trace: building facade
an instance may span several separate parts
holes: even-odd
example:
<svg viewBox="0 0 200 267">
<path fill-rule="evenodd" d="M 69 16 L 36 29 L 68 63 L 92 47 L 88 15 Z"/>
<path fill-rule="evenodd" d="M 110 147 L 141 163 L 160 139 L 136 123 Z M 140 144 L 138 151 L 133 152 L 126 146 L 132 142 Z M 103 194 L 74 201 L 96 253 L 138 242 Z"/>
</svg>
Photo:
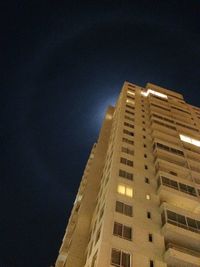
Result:
<svg viewBox="0 0 200 267">
<path fill-rule="evenodd" d="M 149 83 L 144 88 L 125 81 L 115 107 L 108 107 L 97 143 L 93 147 L 86 166 L 63 240 L 56 263 L 56 267 L 193 267 L 200 267 L 200 115 L 200 108 L 187 104 L 181 94 Z"/>
</svg>

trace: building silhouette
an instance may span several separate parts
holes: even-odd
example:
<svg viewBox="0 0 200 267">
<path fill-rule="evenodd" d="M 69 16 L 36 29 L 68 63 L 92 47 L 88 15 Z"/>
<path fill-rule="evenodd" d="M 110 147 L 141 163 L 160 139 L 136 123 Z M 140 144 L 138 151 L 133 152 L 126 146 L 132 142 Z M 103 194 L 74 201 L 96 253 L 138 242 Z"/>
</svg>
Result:
<svg viewBox="0 0 200 267">
<path fill-rule="evenodd" d="M 191 267 L 200 267 L 200 129 L 200 108 L 187 104 L 182 95 L 173 91 L 148 83 L 145 88 L 125 81 L 115 107 L 108 107 L 97 142 L 93 147 L 84 172 L 56 263 L 56 267 Z"/>
</svg>

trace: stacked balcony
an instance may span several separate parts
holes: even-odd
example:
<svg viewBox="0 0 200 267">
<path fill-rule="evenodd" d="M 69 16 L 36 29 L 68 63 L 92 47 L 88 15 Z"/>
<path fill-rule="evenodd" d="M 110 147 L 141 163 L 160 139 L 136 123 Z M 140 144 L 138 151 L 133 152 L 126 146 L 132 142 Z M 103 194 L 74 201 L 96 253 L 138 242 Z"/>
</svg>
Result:
<svg viewBox="0 0 200 267">
<path fill-rule="evenodd" d="M 162 216 L 162 224 L 161 233 L 163 234 L 166 246 L 164 255 L 164 259 L 168 267 L 200 267 L 200 190 L 196 184 L 196 180 L 200 177 L 200 169 L 199 164 L 200 154 L 196 148 L 194 151 L 187 144 L 188 150 L 183 149 L 174 124 L 167 120 L 167 122 L 151 116 L 151 122 L 153 142 L 153 154 L 154 154 L 157 184 L 157 193 L 159 196 L 161 204 Z M 155 119 L 160 122 L 154 122 Z M 183 120 L 189 120 L 187 118 Z"/>
<path fill-rule="evenodd" d="M 181 179 L 178 177 L 175 178 L 178 180 L 173 179 L 168 175 L 164 174 L 164 176 L 161 172 L 161 174 L 157 176 L 158 188 L 157 193 L 159 194 L 161 202 L 166 202 L 176 206 L 181 206 L 183 209 L 188 210 L 192 212 L 198 212 L 200 204 L 199 200 L 200 198 L 199 192 L 192 186 L 186 183 L 186 181 L 178 181 Z"/>
<path fill-rule="evenodd" d="M 167 264 L 168 267 L 199 267 L 200 265 L 200 253 L 193 250 L 188 249 L 171 243 L 168 243 L 166 246 L 166 250 L 164 254 L 164 259 Z"/>
<path fill-rule="evenodd" d="M 166 145 L 159 142 L 155 142 L 153 146 L 153 152 L 155 157 L 155 161 L 158 159 L 167 161 L 168 162 L 173 164 L 178 165 L 184 168 L 188 168 L 187 163 L 185 159 L 183 151 L 179 149 L 172 147 Z"/>
<path fill-rule="evenodd" d="M 162 211 L 161 220 L 162 218 L 162 227 L 161 231 L 164 236 L 166 244 L 171 243 L 175 244 L 181 247 L 184 247 L 195 252 L 196 252 L 200 253 L 200 223 L 199 216 L 187 212 L 187 215 L 183 214 L 183 210 L 174 207 L 167 204 L 167 206 L 164 202 L 161 207 Z"/>
</svg>

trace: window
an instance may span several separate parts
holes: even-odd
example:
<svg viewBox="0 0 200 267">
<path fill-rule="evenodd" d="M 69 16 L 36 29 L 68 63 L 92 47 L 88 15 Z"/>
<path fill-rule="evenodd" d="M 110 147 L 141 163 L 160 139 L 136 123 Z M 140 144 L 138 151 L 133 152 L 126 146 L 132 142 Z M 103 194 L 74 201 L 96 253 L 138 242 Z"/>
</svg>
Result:
<svg viewBox="0 0 200 267">
<path fill-rule="evenodd" d="M 149 184 L 150 182 L 149 183 L 149 178 L 147 177 L 145 177 L 145 183 Z"/>
<path fill-rule="evenodd" d="M 135 96 L 135 92 L 130 91 L 132 90 L 127 90 L 127 93 L 131 95 Z"/>
<path fill-rule="evenodd" d="M 134 112 L 128 111 L 130 110 L 126 110 L 124 111 L 128 114 L 134 115 Z"/>
<path fill-rule="evenodd" d="M 178 122 L 176 122 L 176 125 L 180 125 L 179 126 L 187 128 L 194 131 L 198 132 L 199 130 L 195 128 L 189 126 Z"/>
<path fill-rule="evenodd" d="M 160 176 L 160 181 L 158 181 L 160 186 L 160 182 L 162 182 L 163 185 L 170 187 L 174 189 L 185 193 L 188 194 L 195 196 L 197 196 L 197 193 L 194 187 L 181 183 L 178 182 L 163 176 Z"/>
<path fill-rule="evenodd" d="M 174 130 L 176 130 L 176 127 L 170 125 L 159 121 L 154 119 L 152 121 L 155 123 L 168 128 Z"/>
<path fill-rule="evenodd" d="M 144 154 L 144 158 L 147 158 L 147 156 L 148 155 Z"/>
<path fill-rule="evenodd" d="M 191 115 L 190 112 L 184 110 L 176 107 L 175 106 L 171 106 L 171 108 L 185 113 Z"/>
<path fill-rule="evenodd" d="M 174 121 L 165 117 L 161 116 L 157 114 L 153 113 L 152 116 L 166 121 L 172 123 L 174 123 Z"/>
<path fill-rule="evenodd" d="M 120 184 L 119 184 L 117 188 L 117 192 L 120 194 L 130 197 L 133 197 L 133 189 L 131 187 Z"/>
<path fill-rule="evenodd" d="M 151 212 L 147 211 L 147 218 L 150 219 L 151 219 Z"/>
<path fill-rule="evenodd" d="M 125 178 L 129 180 L 133 180 L 133 174 L 126 171 L 120 169 L 119 172 L 119 176 Z"/>
<path fill-rule="evenodd" d="M 124 128 L 123 133 L 131 136 L 134 136 L 134 133 L 129 131 L 125 129 Z"/>
<path fill-rule="evenodd" d="M 129 116 L 125 115 L 124 117 L 126 120 L 133 121 L 134 123 L 134 118 L 133 118 Z"/>
<path fill-rule="evenodd" d="M 154 267 L 154 263 L 153 260 L 150 260 L 149 264 L 150 262 L 149 267 Z"/>
<path fill-rule="evenodd" d="M 163 211 L 162 218 L 163 218 L 162 221 L 163 225 L 167 222 L 169 223 L 177 226 L 191 231 L 194 232 L 200 233 L 200 221 L 197 220 L 189 217 L 185 217 L 184 215 L 178 214 L 172 211 L 168 210 L 166 210 L 166 216 L 164 212 Z"/>
<path fill-rule="evenodd" d="M 133 166 L 133 161 L 129 160 L 125 158 L 121 157 L 120 159 L 120 163 L 130 166 Z"/>
<path fill-rule="evenodd" d="M 154 150 L 157 146 L 159 149 L 166 150 L 168 152 L 176 154 L 180 156 L 184 156 L 184 155 L 183 151 L 176 149 L 177 148 L 170 147 L 161 143 L 157 143 L 159 142 L 155 143 L 154 142 L 153 148 Z"/>
<path fill-rule="evenodd" d="M 134 105 L 135 103 L 136 102 L 130 99 L 135 99 L 131 97 L 127 97 L 126 102 L 127 103 L 131 105 Z"/>
<path fill-rule="evenodd" d="M 181 140 L 185 142 L 189 143 L 198 147 L 200 147 L 200 141 L 192 138 L 191 137 L 180 134 L 179 135 Z"/>
<path fill-rule="evenodd" d="M 153 106 L 157 108 L 160 108 L 162 110 L 169 111 L 170 113 L 170 109 L 165 108 L 162 106 L 152 103 L 151 102 L 151 106 Z"/>
<path fill-rule="evenodd" d="M 115 209 L 117 213 L 118 212 L 124 214 L 124 215 L 132 217 L 133 211 L 132 206 L 131 206 L 119 201 L 116 201 L 116 205 Z"/>
<path fill-rule="evenodd" d="M 136 107 L 126 104 L 126 107 L 131 109 L 134 110 L 135 108 Z"/>
<path fill-rule="evenodd" d="M 126 138 L 122 138 L 122 142 L 129 144 L 132 144 L 133 146 L 134 142 L 133 140 L 130 140 Z"/>
<path fill-rule="evenodd" d="M 149 242 L 153 242 L 153 235 L 151 234 L 149 234 L 148 237 Z"/>
<path fill-rule="evenodd" d="M 146 194 L 146 199 L 148 200 L 152 199 L 151 198 L 149 194 Z"/>
<path fill-rule="evenodd" d="M 146 171 L 148 168 L 148 166 L 147 165 L 144 166 L 145 168 Z"/>
<path fill-rule="evenodd" d="M 111 265 L 118 267 L 128 267 L 132 266 L 130 264 L 131 261 L 130 260 L 130 254 L 113 248 L 111 254 Z"/>
<path fill-rule="evenodd" d="M 120 223 L 116 222 L 114 222 L 113 235 L 115 235 L 122 238 L 129 240 L 132 240 L 132 228 L 124 225 Z"/>
<path fill-rule="evenodd" d="M 122 147 L 121 151 L 128 154 L 133 155 L 134 155 L 134 151 L 126 147 Z"/>
<path fill-rule="evenodd" d="M 134 125 L 126 122 L 124 122 L 124 126 L 131 127 L 129 128 L 134 128 Z"/>
</svg>

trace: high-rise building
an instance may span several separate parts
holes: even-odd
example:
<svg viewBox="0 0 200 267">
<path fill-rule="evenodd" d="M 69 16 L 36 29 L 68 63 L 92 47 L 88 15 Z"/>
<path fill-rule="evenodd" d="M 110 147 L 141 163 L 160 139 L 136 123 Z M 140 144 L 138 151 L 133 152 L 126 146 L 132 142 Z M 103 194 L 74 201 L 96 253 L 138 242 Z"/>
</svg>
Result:
<svg viewBox="0 0 200 267">
<path fill-rule="evenodd" d="M 143 88 L 129 82 L 125 82 L 115 107 L 109 107 L 104 120 L 97 143 L 93 147 L 84 172 L 56 263 L 56 267 L 185 267 L 200 267 L 200 115 L 200 108 L 187 104 L 181 94 L 149 83 Z"/>
</svg>

